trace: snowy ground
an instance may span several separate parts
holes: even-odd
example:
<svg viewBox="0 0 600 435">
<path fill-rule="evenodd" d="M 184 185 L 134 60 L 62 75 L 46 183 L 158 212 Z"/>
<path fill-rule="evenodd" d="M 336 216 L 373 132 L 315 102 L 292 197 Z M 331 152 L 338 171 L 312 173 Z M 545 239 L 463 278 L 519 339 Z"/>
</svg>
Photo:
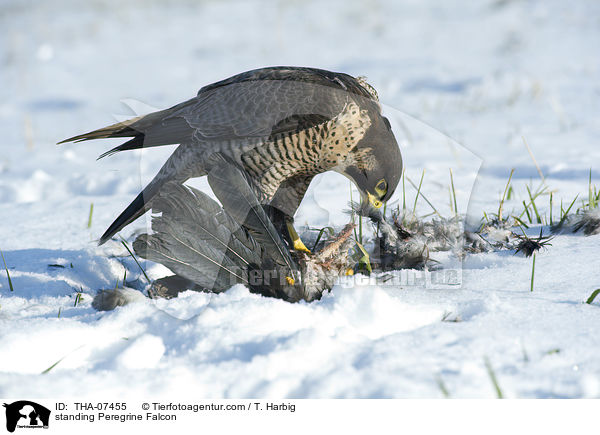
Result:
<svg viewBox="0 0 600 435">
<path fill-rule="evenodd" d="M 449 215 L 449 168 L 453 169 L 460 210 L 477 220 L 494 210 L 512 167 L 515 195 L 504 208 L 520 210 L 527 186 L 539 186 L 539 174 L 522 141 L 525 136 L 553 192 L 556 216 L 560 199 L 568 203 L 578 194 L 587 196 L 589 170 L 598 185 L 600 73 L 600 5 L 590 1 L 370 2 L 190 2 L 93 0 L 85 3 L 66 0 L 44 2 L 4 0 L 0 7 L 0 242 L 14 288 L 12 293 L 0 262 L 0 397 L 51 396 L 136 397 L 145 393 L 195 397 L 387 397 L 442 398 L 441 381 L 452 397 L 484 398 L 496 395 L 484 362 L 487 358 L 506 397 L 600 397 L 600 313 L 598 304 L 582 303 L 600 284 L 600 236 L 560 235 L 537 256 L 534 292 L 530 292 L 531 261 L 510 251 L 469 255 L 462 264 L 462 285 L 437 289 L 414 285 L 377 286 L 364 282 L 342 282 L 319 302 L 294 305 L 253 295 L 240 285 L 219 296 L 188 292 L 175 300 L 139 302 L 108 313 L 98 313 L 89 305 L 97 290 L 113 288 L 126 272 L 132 287 L 144 287 L 140 270 L 117 242 L 98 249 L 94 242 L 164 161 L 173 148 L 129 153 L 94 161 L 113 141 L 54 146 L 58 140 L 114 122 L 117 116 L 133 113 L 119 102 L 126 99 L 135 111 L 166 107 L 192 96 L 202 86 L 241 71 L 267 65 L 307 65 L 367 76 L 379 93 L 399 138 L 408 176 L 416 183 L 425 167 L 424 195 L 444 214 Z M 348 217 L 342 213 L 350 196 L 348 181 L 337 175 L 324 175 L 312 187 L 296 220 L 314 226 L 345 223 Z M 161 266 L 146 264 L 153 279 L 166 274 Z M 144 221 L 121 232 L 126 238 L 144 226 Z M 416 208 L 421 216 L 432 212 L 422 199 Z M 539 199 L 540 213 L 548 213 L 548 195 Z M 407 203 L 412 206 L 416 191 L 407 184 Z M 76 291 L 83 291 L 83 300 L 75 307 Z M 91 203 L 94 207 L 91 229 L 87 225 Z M 40 373 L 60 361 L 48 374 Z"/>
</svg>

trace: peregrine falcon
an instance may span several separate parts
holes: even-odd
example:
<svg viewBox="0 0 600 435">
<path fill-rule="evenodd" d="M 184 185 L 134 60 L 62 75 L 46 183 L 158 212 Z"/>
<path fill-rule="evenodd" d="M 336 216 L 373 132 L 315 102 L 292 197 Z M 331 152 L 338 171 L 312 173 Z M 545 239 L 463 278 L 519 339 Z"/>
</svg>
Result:
<svg viewBox="0 0 600 435">
<path fill-rule="evenodd" d="M 246 176 L 236 165 L 228 164 L 225 156 L 217 154 L 212 156 L 214 170 L 209 170 L 208 177 L 211 187 L 225 199 L 223 205 L 219 204 L 201 191 L 174 183 L 166 183 L 153 201 L 152 231 L 138 236 L 133 243 L 134 252 L 142 258 L 162 264 L 176 274 L 153 282 L 149 292 L 158 297 L 175 297 L 181 290 L 190 289 L 220 293 L 239 283 L 244 285 L 252 292 L 293 302 L 319 300 L 323 292 L 331 288 L 338 277 L 346 273 L 351 266 L 349 251 L 353 241 L 349 238 L 354 225 L 350 224 L 335 237 L 328 237 L 327 242 L 319 245 L 311 255 L 296 251 L 290 252 L 284 241 L 258 200 Z M 111 300 L 104 295 L 100 300 L 110 305 Z"/>
<path fill-rule="evenodd" d="M 343 174 L 355 183 L 364 202 L 378 208 L 391 197 L 398 184 L 402 169 L 402 158 L 388 119 L 383 116 L 376 91 L 362 78 L 315 68 L 278 66 L 251 70 L 201 88 L 197 96 L 175 106 L 67 139 L 59 143 L 106 138 L 131 137 L 128 141 L 102 154 L 99 158 L 121 151 L 172 144 L 180 144 L 155 177 L 109 227 L 98 242 L 103 244 L 124 227 L 153 207 L 154 201 L 167 183 L 184 184 L 188 179 L 208 175 L 208 162 L 214 153 L 223 156 L 229 164 L 237 166 L 246 174 L 261 204 L 290 249 L 307 250 L 293 228 L 293 217 L 314 175 L 331 170 Z"/>
</svg>

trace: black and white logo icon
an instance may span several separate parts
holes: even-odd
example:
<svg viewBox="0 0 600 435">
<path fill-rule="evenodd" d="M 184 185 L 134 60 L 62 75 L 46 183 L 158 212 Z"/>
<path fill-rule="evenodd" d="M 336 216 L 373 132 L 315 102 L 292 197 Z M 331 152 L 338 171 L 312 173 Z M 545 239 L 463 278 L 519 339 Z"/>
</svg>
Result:
<svg viewBox="0 0 600 435">
<path fill-rule="evenodd" d="M 6 415 L 6 427 L 9 432 L 14 432 L 16 428 L 48 428 L 49 420 L 51 411 L 45 407 L 34 402 L 23 400 L 21 401 L 17 401 L 10 404 L 4 404 Z"/>
</svg>

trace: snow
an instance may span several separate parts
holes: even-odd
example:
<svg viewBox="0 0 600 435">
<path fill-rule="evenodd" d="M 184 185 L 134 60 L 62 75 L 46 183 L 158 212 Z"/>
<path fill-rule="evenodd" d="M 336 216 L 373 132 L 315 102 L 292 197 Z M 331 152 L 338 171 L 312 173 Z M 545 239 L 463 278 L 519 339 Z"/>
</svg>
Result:
<svg viewBox="0 0 600 435">
<path fill-rule="evenodd" d="M 310 65 L 367 77 L 378 91 L 401 147 L 407 176 L 417 184 L 425 168 L 422 192 L 443 215 L 450 216 L 449 169 L 453 171 L 459 211 L 476 221 L 495 211 L 512 167 L 515 196 L 505 203 L 505 211 L 521 210 L 527 186 L 538 187 L 539 174 L 523 142 L 527 141 L 553 193 L 555 217 L 562 199 L 567 206 L 577 194 L 587 197 L 589 172 L 598 184 L 600 70 L 598 21 L 600 4 L 585 1 L 387 2 L 236 2 L 119 2 L 115 0 L 33 2 L 5 1 L 0 5 L 0 203 L 0 244 L 15 290 L 11 292 L 0 262 L 0 396 L 138 397 L 147 394 L 216 398 L 375 398 L 442 398 L 440 380 L 453 398 L 490 398 L 496 395 L 484 362 L 487 358 L 506 398 L 600 398 L 600 344 L 598 303 L 583 303 L 600 284 L 600 235 L 561 233 L 536 256 L 534 291 L 530 291 L 532 260 L 508 251 L 467 255 L 462 265 L 460 287 L 376 283 L 361 275 L 345 278 L 318 302 L 293 304 L 256 295 L 239 285 L 218 296 L 187 291 L 173 300 L 144 300 L 104 313 L 90 307 L 94 294 L 123 285 L 124 273 L 131 292 L 146 287 L 145 278 L 119 242 L 97 248 L 95 241 L 173 151 L 173 147 L 125 153 L 97 161 L 96 157 L 120 141 L 106 141 L 54 146 L 60 140 L 157 107 L 167 107 L 194 95 L 200 87 L 238 72 L 266 65 Z M 297 223 L 317 227 L 348 222 L 349 181 L 335 173 L 317 177 L 297 215 Z M 163 266 L 143 263 L 152 280 L 168 274 Z M 126 240 L 146 227 L 144 219 L 120 232 Z M 416 191 L 406 182 L 406 204 L 412 209 Z M 548 214 L 548 195 L 537 200 L 540 213 Z M 421 198 L 416 209 L 420 216 L 433 212 Z M 392 200 L 402 203 L 401 186 Z M 92 202 L 94 209 L 90 228 L 87 221 Z M 539 226 L 533 225 L 528 234 L 539 235 Z M 205 180 L 192 183 L 206 189 Z M 407 271 L 420 282 L 419 272 Z"/>
</svg>

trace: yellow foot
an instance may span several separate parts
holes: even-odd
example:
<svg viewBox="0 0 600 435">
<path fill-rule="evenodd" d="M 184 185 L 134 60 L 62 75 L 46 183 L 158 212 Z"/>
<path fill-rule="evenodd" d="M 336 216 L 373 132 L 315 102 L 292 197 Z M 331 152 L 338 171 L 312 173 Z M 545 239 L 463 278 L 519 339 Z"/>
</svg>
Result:
<svg viewBox="0 0 600 435">
<path fill-rule="evenodd" d="M 311 252 L 304 244 L 298 235 L 293 226 L 291 223 L 287 223 L 287 226 L 290 237 L 292 240 L 294 249 L 298 251 L 304 252 L 308 254 L 311 254 Z"/>
<path fill-rule="evenodd" d="M 305 252 L 309 254 L 311 254 L 311 251 L 307 248 L 299 237 L 293 241 L 293 245 L 295 250 Z"/>
</svg>

